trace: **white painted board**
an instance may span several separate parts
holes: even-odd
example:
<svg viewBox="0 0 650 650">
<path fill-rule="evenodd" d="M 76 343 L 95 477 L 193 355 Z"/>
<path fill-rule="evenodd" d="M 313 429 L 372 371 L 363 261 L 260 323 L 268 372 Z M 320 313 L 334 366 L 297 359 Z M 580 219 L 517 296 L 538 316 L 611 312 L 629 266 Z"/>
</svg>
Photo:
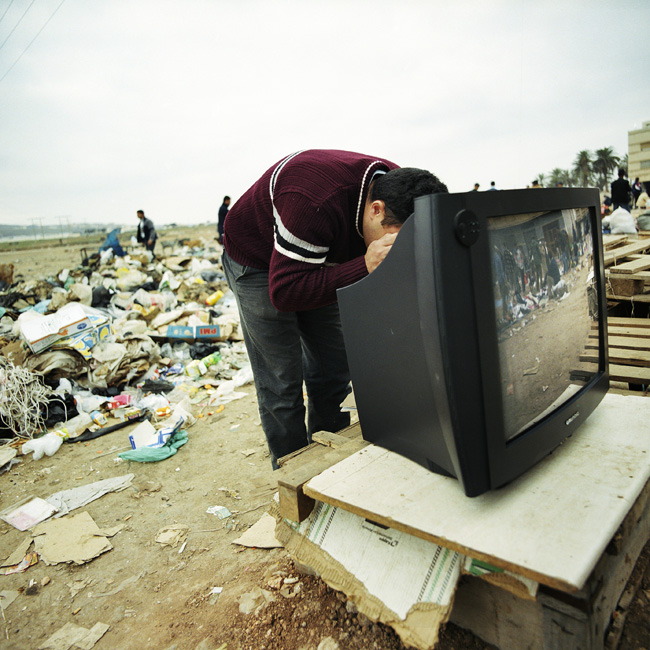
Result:
<svg viewBox="0 0 650 650">
<path fill-rule="evenodd" d="M 650 477 L 650 401 L 645 397 L 608 394 L 579 430 L 552 454 L 509 485 L 474 498 L 467 498 L 457 481 L 430 472 L 421 466 L 390 451 L 371 445 L 342 461 L 310 480 L 304 488 L 306 494 L 320 501 L 341 507 L 383 524 L 424 538 L 551 586 L 569 591 L 581 590 L 602 553 Z"/>
</svg>

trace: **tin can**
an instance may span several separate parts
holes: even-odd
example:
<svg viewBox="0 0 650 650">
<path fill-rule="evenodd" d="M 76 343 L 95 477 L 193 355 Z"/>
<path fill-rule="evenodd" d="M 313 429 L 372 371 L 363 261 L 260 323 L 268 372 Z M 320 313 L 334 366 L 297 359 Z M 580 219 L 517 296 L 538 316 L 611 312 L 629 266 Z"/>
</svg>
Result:
<svg viewBox="0 0 650 650">
<path fill-rule="evenodd" d="M 92 411 L 90 414 L 92 421 L 96 424 L 103 427 L 107 424 L 107 420 L 103 413 L 99 411 Z"/>
<path fill-rule="evenodd" d="M 222 291 L 221 290 L 217 290 L 217 291 L 208 296 L 205 301 L 207 305 L 212 306 L 218 302 L 224 295 Z"/>
</svg>

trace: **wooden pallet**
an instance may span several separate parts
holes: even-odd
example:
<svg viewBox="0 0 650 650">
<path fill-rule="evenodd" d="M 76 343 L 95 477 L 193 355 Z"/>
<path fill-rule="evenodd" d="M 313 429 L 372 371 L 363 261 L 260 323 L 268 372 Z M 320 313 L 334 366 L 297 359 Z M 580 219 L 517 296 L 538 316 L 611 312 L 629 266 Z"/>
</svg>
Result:
<svg viewBox="0 0 650 650">
<path fill-rule="evenodd" d="M 606 268 L 606 283 L 607 299 L 611 301 L 633 301 L 650 304 L 650 239 L 644 237 L 639 239 L 626 235 L 603 235 L 604 253 L 604 264 Z"/>
<path fill-rule="evenodd" d="M 643 386 L 650 387 L 650 318 L 608 317 L 608 344 L 610 368 L 610 380 L 614 382 L 622 382 L 635 387 Z M 595 327 L 581 355 L 580 360 L 597 362 L 597 331 Z M 624 389 L 613 388 L 611 392 L 625 392 Z M 633 393 L 639 395 L 645 394 L 637 391 Z"/>
<path fill-rule="evenodd" d="M 301 522 L 309 516 L 315 504 L 314 500 L 304 494 L 303 487 L 309 480 L 331 466 L 370 444 L 362 438 L 360 424 L 356 423 L 336 433 L 318 432 L 313 435 L 313 442 L 308 446 L 279 459 L 278 481 L 279 505 L 282 516 L 295 522 Z"/>
</svg>

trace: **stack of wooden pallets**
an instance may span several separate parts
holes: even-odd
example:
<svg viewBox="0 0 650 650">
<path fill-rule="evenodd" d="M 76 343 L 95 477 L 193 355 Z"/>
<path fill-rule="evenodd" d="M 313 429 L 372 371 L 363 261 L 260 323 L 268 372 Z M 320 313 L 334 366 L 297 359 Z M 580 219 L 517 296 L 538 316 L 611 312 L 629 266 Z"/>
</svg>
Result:
<svg viewBox="0 0 650 650">
<path fill-rule="evenodd" d="M 635 394 L 647 394 L 650 383 L 650 318 L 608 317 L 608 341 L 610 372 L 610 381 L 619 383 L 628 384 L 627 388 L 633 389 Z M 598 342 L 596 329 L 594 329 L 590 340 L 581 356 L 581 360 L 596 362 Z M 627 392 L 626 388 L 615 383 L 611 389 L 615 392 Z"/>
<path fill-rule="evenodd" d="M 612 382 L 622 382 L 635 391 L 641 390 L 647 393 L 650 382 L 650 317 L 650 258 L 650 233 L 641 232 L 638 236 L 620 235 L 603 235 L 604 261 L 606 272 L 606 289 L 609 310 L 618 313 L 630 314 L 630 316 L 608 316 L 608 338 L 610 369 L 610 378 Z M 583 353 L 585 359 L 595 359 L 597 341 L 595 331 L 594 337 Z M 621 384 L 614 383 L 614 390 L 622 390 Z"/>
<path fill-rule="evenodd" d="M 604 263 L 606 269 L 607 297 L 609 301 L 626 301 L 650 304 L 650 237 L 631 238 L 627 235 L 603 235 Z"/>
</svg>

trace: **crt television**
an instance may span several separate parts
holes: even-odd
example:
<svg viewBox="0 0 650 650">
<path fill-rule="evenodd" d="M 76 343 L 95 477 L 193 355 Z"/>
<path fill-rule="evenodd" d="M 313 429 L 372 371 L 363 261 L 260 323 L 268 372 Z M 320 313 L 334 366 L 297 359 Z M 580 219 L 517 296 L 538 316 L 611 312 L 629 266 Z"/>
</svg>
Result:
<svg viewBox="0 0 650 650">
<path fill-rule="evenodd" d="M 508 483 L 550 453 L 580 426 L 602 399 L 609 387 L 606 309 L 599 194 L 596 189 L 555 188 L 428 195 L 415 200 L 414 213 L 401 228 L 392 249 L 375 271 L 356 283 L 338 291 L 341 319 L 362 434 L 365 439 L 409 458 L 435 472 L 459 479 L 467 496 L 475 496 Z"/>
</svg>

